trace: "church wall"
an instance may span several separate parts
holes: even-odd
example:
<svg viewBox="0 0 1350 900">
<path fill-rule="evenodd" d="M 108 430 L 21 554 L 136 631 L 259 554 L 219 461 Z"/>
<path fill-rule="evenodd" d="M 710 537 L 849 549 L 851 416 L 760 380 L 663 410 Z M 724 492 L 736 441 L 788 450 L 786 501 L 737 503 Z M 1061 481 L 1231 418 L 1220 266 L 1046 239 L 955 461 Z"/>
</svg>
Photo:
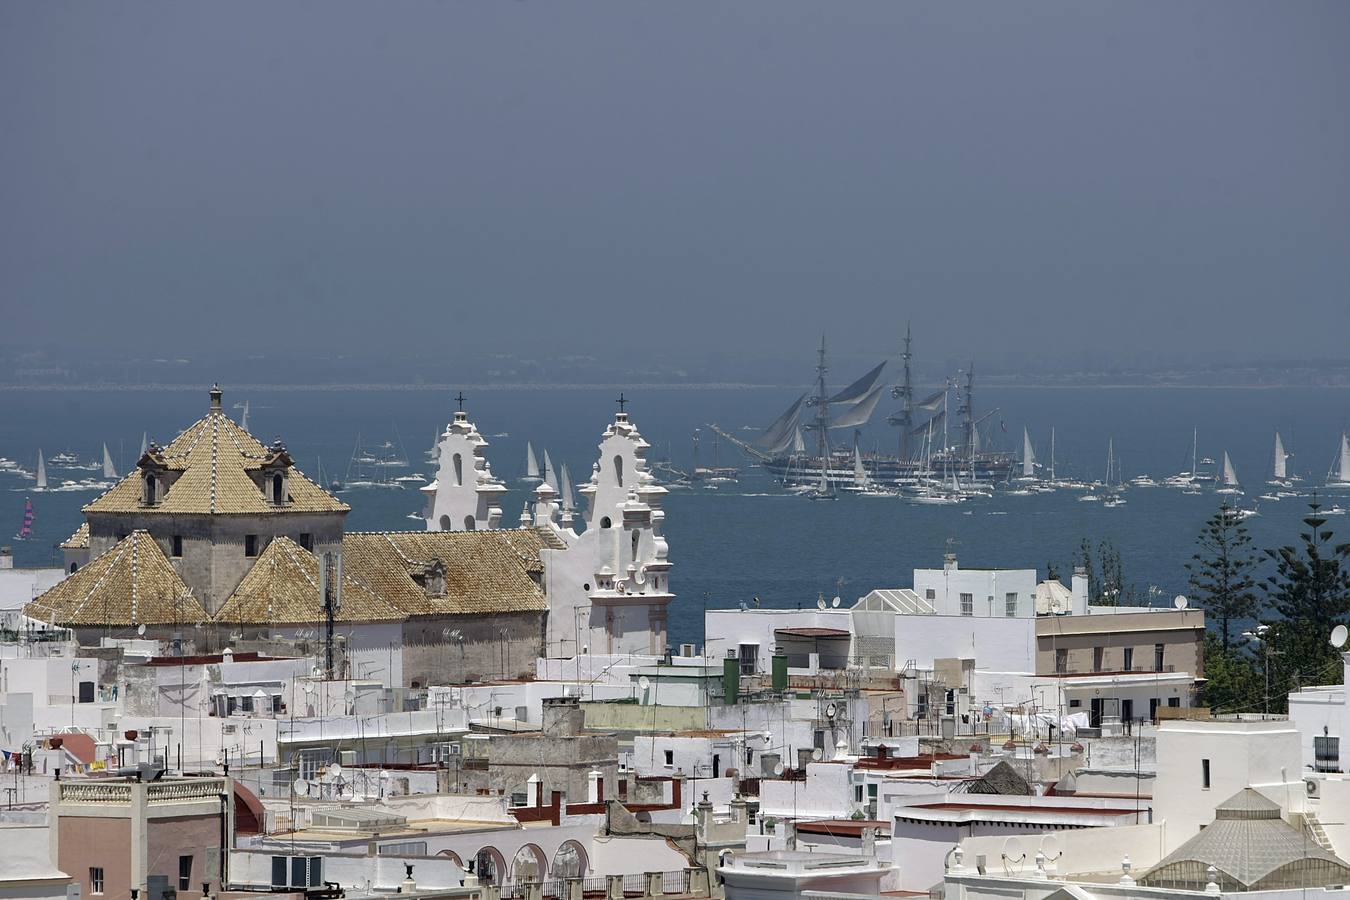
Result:
<svg viewBox="0 0 1350 900">
<path fill-rule="evenodd" d="M 408 686 L 415 682 L 420 686 L 462 683 L 503 678 L 532 677 L 541 651 L 547 614 L 542 611 L 530 612 L 418 617 L 403 625 L 403 685 Z M 445 629 L 458 630 L 463 636 L 463 642 L 448 641 L 442 634 Z M 507 631 L 505 639 L 499 634 L 503 628 Z"/>
</svg>

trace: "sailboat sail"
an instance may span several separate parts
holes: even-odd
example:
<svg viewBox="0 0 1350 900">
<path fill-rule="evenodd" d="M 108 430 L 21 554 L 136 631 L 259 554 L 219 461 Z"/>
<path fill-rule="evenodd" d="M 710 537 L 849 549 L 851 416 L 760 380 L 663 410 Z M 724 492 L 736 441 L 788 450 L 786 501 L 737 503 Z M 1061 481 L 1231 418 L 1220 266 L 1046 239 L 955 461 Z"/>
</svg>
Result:
<svg viewBox="0 0 1350 900">
<path fill-rule="evenodd" d="M 34 522 L 35 516 L 34 508 L 31 499 L 25 499 L 23 518 L 19 532 L 15 535 L 15 539 L 21 540 L 25 540 L 31 537 L 33 532 L 32 526 Z"/>
<path fill-rule="evenodd" d="M 1036 460 L 1033 447 L 1027 430 L 1024 426 L 1024 440 L 1022 464 L 1022 475 L 1025 477 L 1034 477 Z"/>
<path fill-rule="evenodd" d="M 567 465 L 564 463 L 561 469 L 561 493 L 563 509 L 569 512 L 575 510 L 575 503 L 570 475 Z"/>
<path fill-rule="evenodd" d="M 855 445 L 854 462 L 854 475 L 855 483 L 860 486 L 865 486 L 868 481 L 867 475 L 860 452 L 859 448 Z"/>
<path fill-rule="evenodd" d="M 248 432 L 249 426 L 248 420 L 249 418 L 249 405 L 247 400 L 245 400 L 240 424 L 241 429 Z"/>
<path fill-rule="evenodd" d="M 1234 487 L 1238 486 L 1239 484 L 1235 469 L 1226 450 L 1223 455 L 1223 482 L 1225 486 Z"/>
<path fill-rule="evenodd" d="M 144 456 L 148 448 L 148 437 L 146 432 L 143 433 L 138 459 Z"/>
<path fill-rule="evenodd" d="M 543 482 L 557 490 L 557 474 L 546 448 L 543 452 L 544 465 L 543 470 Z"/>
<path fill-rule="evenodd" d="M 105 479 L 114 479 L 118 477 L 106 443 L 103 443 L 103 450 L 102 475 Z"/>
<path fill-rule="evenodd" d="M 1340 485 L 1350 485 L 1350 437 L 1344 432 L 1341 437 L 1339 452 L 1336 465 L 1333 470 L 1333 474 L 1330 482 Z"/>
<path fill-rule="evenodd" d="M 1286 468 L 1286 464 L 1287 456 L 1285 452 L 1281 437 L 1278 431 L 1275 433 L 1274 446 L 1274 455 L 1273 478 L 1277 480 L 1283 480 L 1287 477 Z"/>
<path fill-rule="evenodd" d="M 42 451 L 39 448 L 36 476 L 36 488 L 39 490 L 46 490 L 48 486 L 45 463 Z"/>
<path fill-rule="evenodd" d="M 531 443 L 527 442 L 526 478 L 536 480 L 540 478 L 539 467 Z"/>
</svg>

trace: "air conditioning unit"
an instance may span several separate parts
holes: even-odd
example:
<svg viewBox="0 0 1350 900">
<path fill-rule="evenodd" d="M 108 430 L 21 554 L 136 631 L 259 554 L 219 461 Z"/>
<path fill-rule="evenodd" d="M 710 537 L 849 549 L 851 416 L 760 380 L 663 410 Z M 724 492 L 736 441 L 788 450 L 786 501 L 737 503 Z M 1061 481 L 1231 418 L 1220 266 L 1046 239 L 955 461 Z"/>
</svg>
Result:
<svg viewBox="0 0 1350 900">
<path fill-rule="evenodd" d="M 1304 779 L 1306 793 L 1309 798 L 1320 798 L 1320 791 L 1321 779 L 1309 777 Z"/>
</svg>

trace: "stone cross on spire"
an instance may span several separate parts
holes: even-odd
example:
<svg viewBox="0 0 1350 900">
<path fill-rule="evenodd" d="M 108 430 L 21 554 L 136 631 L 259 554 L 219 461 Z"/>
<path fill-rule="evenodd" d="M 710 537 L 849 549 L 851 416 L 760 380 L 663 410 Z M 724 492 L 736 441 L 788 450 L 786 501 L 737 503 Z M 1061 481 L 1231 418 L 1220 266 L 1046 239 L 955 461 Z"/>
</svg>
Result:
<svg viewBox="0 0 1350 900">
<path fill-rule="evenodd" d="M 455 399 L 458 406 L 458 410 L 462 412 L 464 407 L 464 403 L 466 399 L 463 394 L 461 389 Z"/>
<path fill-rule="evenodd" d="M 621 392 L 616 402 L 619 407 L 620 414 L 624 414 L 627 401 L 623 393 Z"/>
</svg>

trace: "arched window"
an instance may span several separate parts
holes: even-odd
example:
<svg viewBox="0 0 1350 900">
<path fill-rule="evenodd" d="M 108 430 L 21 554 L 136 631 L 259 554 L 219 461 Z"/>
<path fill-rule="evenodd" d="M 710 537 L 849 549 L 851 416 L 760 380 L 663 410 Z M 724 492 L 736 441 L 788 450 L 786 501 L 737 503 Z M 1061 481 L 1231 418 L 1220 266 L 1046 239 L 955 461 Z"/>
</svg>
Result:
<svg viewBox="0 0 1350 900">
<path fill-rule="evenodd" d="M 607 529 L 611 527 L 611 521 L 609 517 L 602 517 L 600 524 L 600 528 Z"/>
<path fill-rule="evenodd" d="M 442 515 L 439 520 L 440 531 L 452 531 L 452 521 L 448 515 Z"/>
<path fill-rule="evenodd" d="M 284 477 L 282 473 L 278 472 L 273 475 L 272 480 L 272 491 L 274 504 L 281 505 L 285 502 Z"/>
<path fill-rule="evenodd" d="M 637 529 L 633 529 L 631 536 L 631 544 L 632 550 L 631 561 L 636 562 L 638 558 L 639 545 L 640 541 L 640 531 Z"/>
<path fill-rule="evenodd" d="M 464 531 L 471 531 L 475 530 L 476 524 L 475 519 L 473 515 L 466 515 L 464 519 Z"/>
<path fill-rule="evenodd" d="M 624 461 L 622 455 L 615 455 L 614 460 L 614 466 L 616 482 L 619 487 L 623 487 L 624 483 Z"/>
<path fill-rule="evenodd" d="M 75 561 L 70 564 L 70 573 L 74 573 L 78 570 L 78 565 Z"/>
<path fill-rule="evenodd" d="M 456 453 L 453 457 L 453 463 L 455 483 L 457 487 L 463 484 L 462 458 L 460 453 Z"/>
<path fill-rule="evenodd" d="M 147 473 L 144 480 L 144 502 L 148 505 L 154 505 L 157 501 L 157 480 L 154 474 Z"/>
</svg>

